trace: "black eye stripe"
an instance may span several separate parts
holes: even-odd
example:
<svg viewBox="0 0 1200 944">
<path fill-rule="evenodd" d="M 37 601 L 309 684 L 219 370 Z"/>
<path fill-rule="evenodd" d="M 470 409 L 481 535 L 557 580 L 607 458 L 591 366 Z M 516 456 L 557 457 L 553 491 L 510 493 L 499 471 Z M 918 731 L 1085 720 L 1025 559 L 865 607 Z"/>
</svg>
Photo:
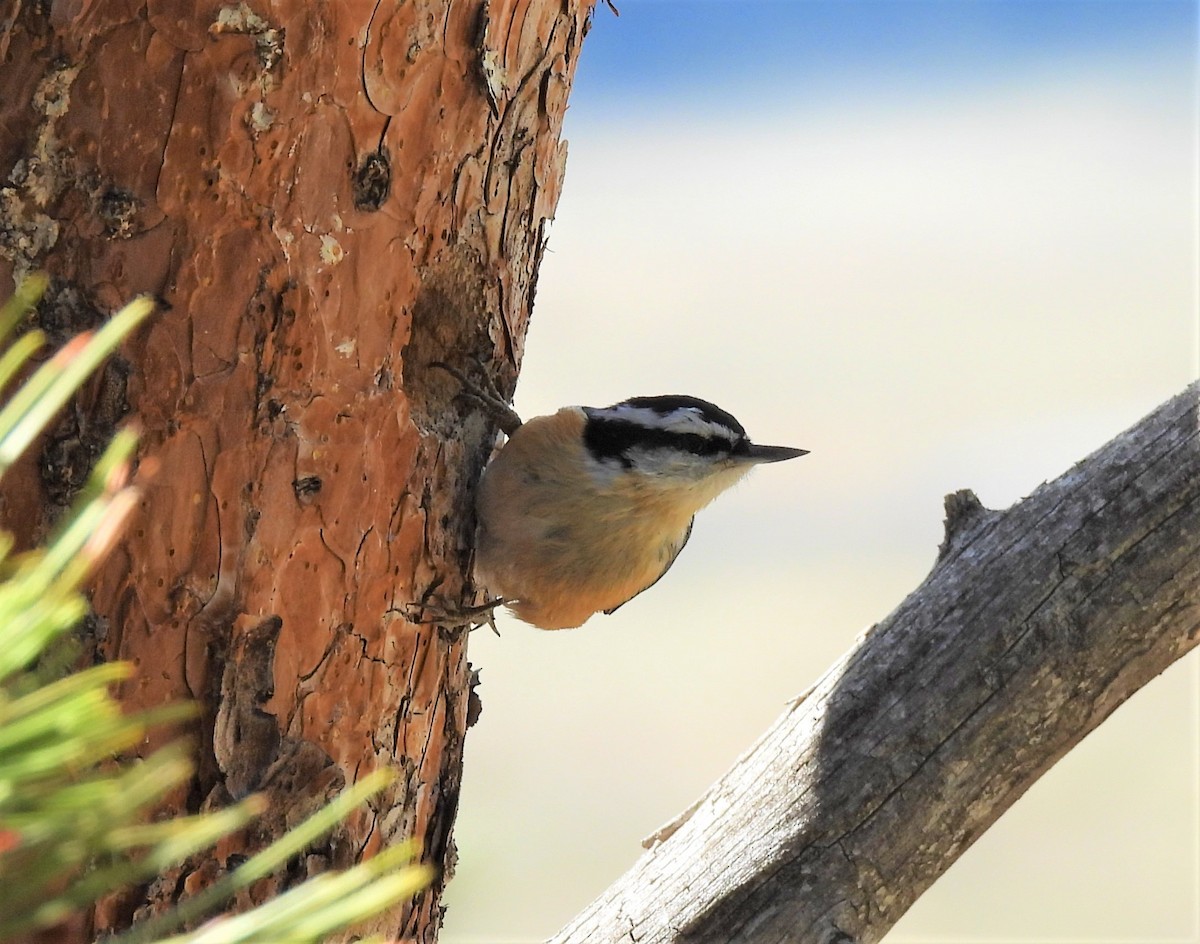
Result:
<svg viewBox="0 0 1200 944">
<path fill-rule="evenodd" d="M 636 453 L 689 455 L 700 457 L 717 457 L 745 454 L 749 448 L 749 441 L 742 426 L 734 417 L 708 401 L 684 395 L 633 397 L 605 408 L 583 407 L 586 418 L 584 433 L 585 444 L 591 455 L 600 460 L 616 461 L 626 469 L 634 468 Z"/>
<path fill-rule="evenodd" d="M 680 433 L 646 427 L 632 422 L 591 417 L 585 425 L 584 433 L 585 445 L 597 459 L 616 459 L 626 468 L 633 466 L 627 457 L 634 449 L 651 450 L 671 450 L 701 456 L 733 454 L 746 449 L 744 440 L 733 443 L 723 437 L 705 437 L 698 434 Z"/>
</svg>

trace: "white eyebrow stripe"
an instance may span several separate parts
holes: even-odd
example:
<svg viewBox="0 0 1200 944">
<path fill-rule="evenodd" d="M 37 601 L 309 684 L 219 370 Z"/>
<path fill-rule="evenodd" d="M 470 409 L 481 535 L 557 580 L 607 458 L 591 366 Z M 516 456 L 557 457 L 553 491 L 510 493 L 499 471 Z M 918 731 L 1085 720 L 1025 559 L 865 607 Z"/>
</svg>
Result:
<svg viewBox="0 0 1200 944">
<path fill-rule="evenodd" d="M 709 420 L 696 408 L 675 409 L 665 414 L 643 407 L 636 407 L 626 404 L 618 404 L 612 407 L 593 409 L 591 415 L 601 421 L 627 422 L 649 429 L 656 429 L 678 434 L 696 434 L 707 438 L 718 437 L 735 444 L 741 436 L 726 425 Z"/>
</svg>

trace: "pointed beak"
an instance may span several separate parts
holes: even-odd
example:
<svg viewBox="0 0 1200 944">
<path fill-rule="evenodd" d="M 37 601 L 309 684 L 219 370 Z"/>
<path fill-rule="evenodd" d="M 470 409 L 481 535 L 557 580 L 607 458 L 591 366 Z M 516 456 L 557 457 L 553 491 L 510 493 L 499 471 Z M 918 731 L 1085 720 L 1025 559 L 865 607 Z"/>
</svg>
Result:
<svg viewBox="0 0 1200 944">
<path fill-rule="evenodd" d="M 745 455 L 746 460 L 756 463 L 770 463 L 782 461 L 808 454 L 809 450 L 791 447 L 750 444 Z"/>
</svg>

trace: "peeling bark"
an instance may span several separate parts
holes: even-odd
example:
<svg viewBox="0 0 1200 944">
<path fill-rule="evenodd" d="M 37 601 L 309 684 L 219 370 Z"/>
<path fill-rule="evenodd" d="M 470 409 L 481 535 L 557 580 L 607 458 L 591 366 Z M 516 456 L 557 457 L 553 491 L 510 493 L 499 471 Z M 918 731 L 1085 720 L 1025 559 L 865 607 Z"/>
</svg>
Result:
<svg viewBox="0 0 1200 944">
<path fill-rule="evenodd" d="M 551 942 L 555 944 L 779 944 L 869 944 L 879 941 L 922 892 L 1048 769 L 1130 696 L 1200 642 L 1200 384 L 1195 384 L 1074 468 L 1004 513 L 985 509 L 969 491 L 947 497 L 946 537 L 932 572 L 914 592 L 788 710 L 699 802 L 648 840 L 649 851 Z"/>
<path fill-rule="evenodd" d="M 567 152 L 559 134 L 591 0 L 228 3 L 126 0 L 45 4 L 15 0 L 0 33 L 0 277 L 46 268 L 65 334 L 144 291 L 164 299 L 165 309 L 91 388 L 37 457 L 5 482 L 4 523 L 36 540 L 78 484 L 112 427 L 128 409 L 142 427 L 142 502 L 123 543 L 95 582 L 93 630 L 98 658 L 131 660 L 139 671 L 122 695 L 132 709 L 195 698 L 202 706 L 197 777 L 178 808 L 196 810 L 257 790 L 275 801 L 259 830 L 171 873 L 134 896 L 110 899 L 96 912 L 96 931 L 118 927 L 205 883 L 349 781 L 383 764 L 402 771 L 393 791 L 291 871 L 254 891 L 256 901 L 311 873 L 415 835 L 427 860 L 449 871 L 471 681 L 463 636 L 408 621 L 413 602 L 469 600 L 470 496 L 496 432 L 429 362 L 479 360 L 505 391 L 516 383 L 546 227 L 557 202 Z M 378 930 L 420 942 L 436 939 L 444 874 L 430 891 L 378 923 Z"/>
</svg>

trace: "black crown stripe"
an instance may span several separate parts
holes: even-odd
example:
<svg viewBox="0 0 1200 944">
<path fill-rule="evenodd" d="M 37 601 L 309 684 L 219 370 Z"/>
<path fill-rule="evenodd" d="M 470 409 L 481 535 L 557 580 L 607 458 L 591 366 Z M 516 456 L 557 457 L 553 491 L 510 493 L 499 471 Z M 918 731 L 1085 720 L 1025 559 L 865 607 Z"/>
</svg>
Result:
<svg viewBox="0 0 1200 944">
<path fill-rule="evenodd" d="M 735 438 L 745 438 L 745 430 L 735 417 L 710 402 L 699 398 L 683 395 L 663 395 L 659 396 L 632 397 L 607 409 L 613 409 L 623 406 L 648 409 L 662 416 L 675 412 L 689 409 L 697 411 L 707 422 L 726 428 L 736 434 Z"/>
<path fill-rule="evenodd" d="M 587 418 L 584 430 L 585 445 L 593 456 L 600 460 L 615 460 L 627 469 L 632 468 L 631 451 L 671 450 L 701 456 L 744 454 L 750 445 L 743 428 L 734 417 L 707 401 L 682 395 L 631 398 L 606 409 L 584 408 Z M 683 410 L 695 410 L 709 423 L 732 434 L 732 438 L 718 435 L 708 437 L 698 433 L 682 432 L 646 426 L 635 421 L 613 416 L 608 412 L 624 406 L 650 410 L 661 416 Z"/>
</svg>

